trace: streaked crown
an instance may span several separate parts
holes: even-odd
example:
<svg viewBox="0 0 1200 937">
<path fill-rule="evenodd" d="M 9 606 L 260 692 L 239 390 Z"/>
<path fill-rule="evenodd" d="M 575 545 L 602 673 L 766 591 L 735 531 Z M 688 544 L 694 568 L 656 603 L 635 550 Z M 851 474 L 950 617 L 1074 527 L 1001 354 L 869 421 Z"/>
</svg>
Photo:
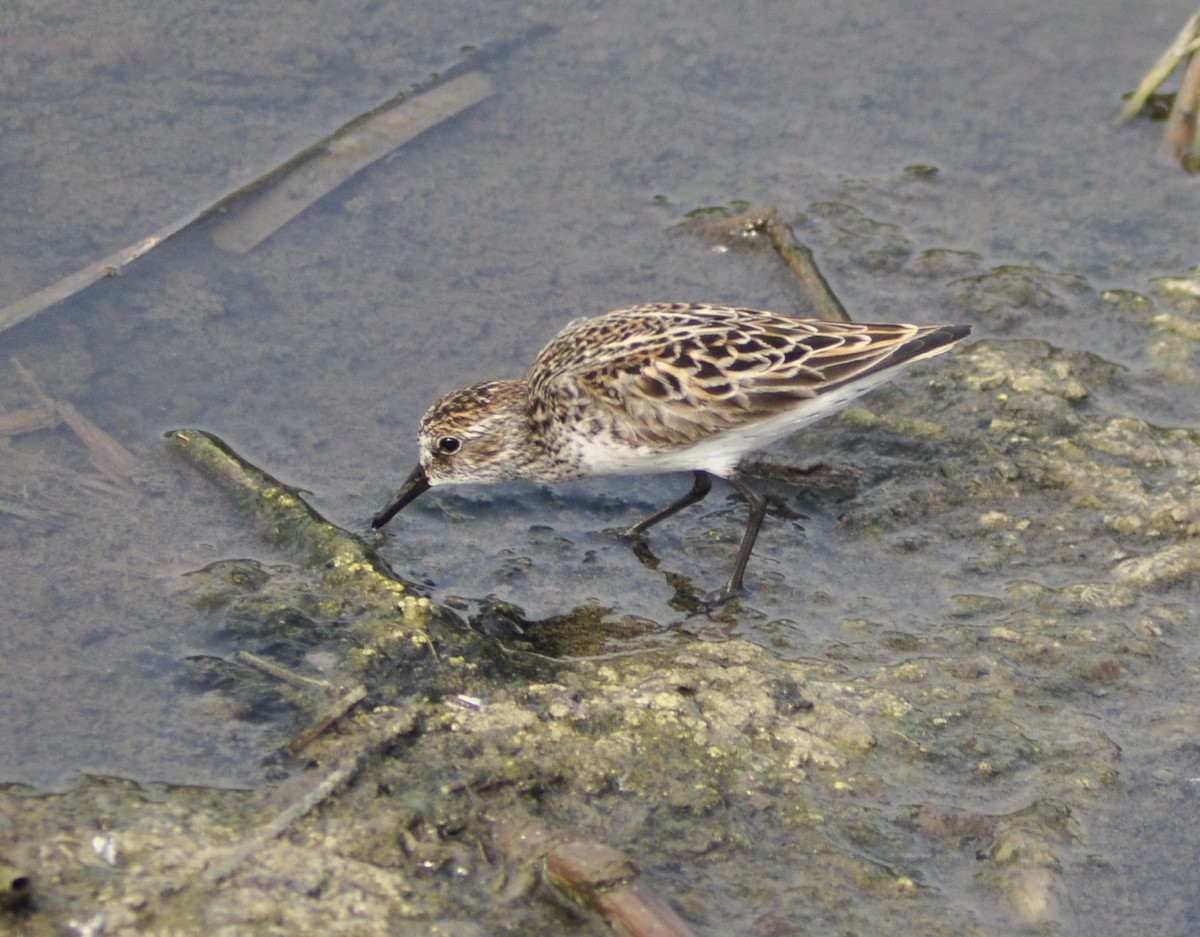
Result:
<svg viewBox="0 0 1200 937">
<path fill-rule="evenodd" d="M 503 481 L 524 477 L 523 467 L 534 459 L 536 453 L 529 451 L 529 438 L 524 433 L 528 420 L 528 393 L 525 384 L 515 381 L 495 381 L 465 387 L 448 394 L 431 406 L 422 419 L 419 428 L 420 461 L 431 485 Z"/>
</svg>

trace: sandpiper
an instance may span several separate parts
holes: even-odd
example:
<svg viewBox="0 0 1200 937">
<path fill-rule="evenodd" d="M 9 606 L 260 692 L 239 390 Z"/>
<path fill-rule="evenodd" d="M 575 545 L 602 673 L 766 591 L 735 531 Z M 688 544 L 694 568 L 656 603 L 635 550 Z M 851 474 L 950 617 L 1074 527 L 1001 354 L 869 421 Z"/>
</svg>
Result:
<svg viewBox="0 0 1200 937">
<path fill-rule="evenodd" d="M 942 353 L 969 334 L 970 326 L 850 323 L 795 318 L 759 310 L 703 304 L 646 304 L 571 322 L 542 349 L 523 379 L 485 382 L 458 389 L 435 402 L 419 425 L 419 464 L 371 523 L 378 529 L 428 488 L 445 484 L 490 483 L 521 479 L 550 482 L 593 475 L 639 474 L 691 470 L 695 480 L 687 494 L 626 529 L 625 536 L 636 536 L 709 494 L 713 475 L 727 480 L 749 503 L 749 518 L 733 568 L 718 602 L 742 592 L 744 574 L 767 504 L 736 472 L 741 457 L 838 410 L 886 380 L 901 367 Z"/>
</svg>

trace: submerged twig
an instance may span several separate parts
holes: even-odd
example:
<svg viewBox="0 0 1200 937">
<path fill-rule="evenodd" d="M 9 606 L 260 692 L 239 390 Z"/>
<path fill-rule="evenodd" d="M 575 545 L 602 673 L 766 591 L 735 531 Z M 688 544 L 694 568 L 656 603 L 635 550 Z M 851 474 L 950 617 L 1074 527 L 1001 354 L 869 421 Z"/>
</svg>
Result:
<svg viewBox="0 0 1200 937">
<path fill-rule="evenodd" d="M 490 96 L 493 90 L 490 80 L 479 72 L 470 72 L 395 106 L 379 109 L 349 125 L 304 153 L 300 163 L 272 180 L 268 191 L 214 229 L 213 240 L 220 248 L 239 253 L 248 252 L 305 209 L 362 170 L 428 129 Z"/>
<path fill-rule="evenodd" d="M 313 565 L 324 565 L 332 562 L 357 563 L 380 574 L 391 587 L 403 593 L 402 585 L 389 575 L 390 571 L 362 541 L 327 521 L 301 497 L 299 490 L 281 482 L 263 470 L 241 458 L 218 437 L 200 430 L 181 429 L 168 432 L 166 437 L 172 446 L 217 483 L 238 506 L 257 517 L 263 534 L 271 542 L 292 547 Z"/>
<path fill-rule="evenodd" d="M 239 662 L 297 688 L 307 690 L 317 690 L 329 694 L 336 692 L 338 688 L 327 680 L 305 676 L 279 664 L 273 662 L 247 651 L 238 651 L 234 658 Z"/>
<path fill-rule="evenodd" d="M 9 360 L 46 410 L 52 412 L 84 443 L 94 467 L 118 484 L 126 485 L 137 472 L 138 462 L 133 454 L 98 426 L 78 412 L 74 406 L 68 402 L 54 399 L 44 393 L 33 374 L 17 358 L 13 357 Z"/>
<path fill-rule="evenodd" d="M 1187 171 L 1193 172 L 1200 168 L 1197 158 L 1200 151 L 1200 131 L 1197 120 L 1197 113 L 1200 108 L 1200 58 L 1192 53 L 1186 64 L 1164 136 L 1164 143 L 1171 156 Z M 1196 41 L 1200 48 L 1200 38 Z"/>
<path fill-rule="evenodd" d="M 84 267 L 49 286 L 30 295 L 0 310 L 0 332 L 10 328 L 38 314 L 103 279 L 119 275 L 120 270 L 195 220 L 197 216 L 188 216 L 161 229 L 154 234 Z"/>
<path fill-rule="evenodd" d="M 50 429 L 58 425 L 61 421 L 57 414 L 51 408 L 43 407 L 15 410 L 0 414 L 0 437 L 8 437 L 15 436 L 44 429 Z"/>
<path fill-rule="evenodd" d="M 1200 110 L 1200 59 L 1195 55 L 1200 49 L 1200 11 L 1191 17 L 1143 78 L 1136 90 L 1128 96 L 1117 116 L 1118 121 L 1126 121 L 1140 113 L 1156 90 L 1181 63 L 1186 61 L 1180 86 L 1174 97 L 1164 137 L 1164 144 L 1171 157 L 1190 173 L 1200 170 L 1200 126 L 1197 121 Z"/>
<path fill-rule="evenodd" d="M 399 95 L 361 115 L 253 181 L 218 199 L 214 204 L 174 220 L 150 236 L 89 265 L 42 290 L 0 310 L 0 331 L 15 326 L 103 279 L 118 275 L 121 269 L 194 224 L 233 209 L 237 203 L 261 196 L 265 201 L 263 210 L 249 210 L 217 228 L 213 235 L 220 247 L 241 252 L 248 251 L 313 202 L 365 167 L 432 126 L 484 98 L 491 92 L 487 78 L 469 73 L 447 84 L 454 87 L 458 107 L 448 106 L 445 91 L 440 86 L 427 92 L 439 102 L 431 109 L 422 96 Z M 348 148 L 337 148 L 343 137 L 366 120 L 378 122 L 374 125 L 407 128 L 407 133 L 394 132 L 388 149 L 380 149 L 389 138 L 371 135 L 356 137 Z M 363 140 L 371 140 L 368 158 L 350 156 L 335 164 L 335 171 L 330 170 L 329 161 L 349 153 Z M 302 182 L 297 196 L 291 188 L 281 189 L 279 184 L 296 176 Z M 311 161 L 317 163 L 317 171 L 300 173 Z"/>
<path fill-rule="evenodd" d="M 346 689 L 334 702 L 328 710 L 295 736 L 283 747 L 289 755 L 296 755 L 327 730 L 336 724 L 360 702 L 367 697 L 367 688 L 360 684 Z"/>
<path fill-rule="evenodd" d="M 799 242 L 790 226 L 782 218 L 774 205 L 747 211 L 704 226 L 708 231 L 725 236 L 765 236 L 784 262 L 803 290 L 817 318 L 827 321 L 851 322 L 850 317 L 817 267 L 811 250 Z"/>
<path fill-rule="evenodd" d="M 238 871 L 254 854 L 279 837 L 298 821 L 339 790 L 345 787 L 356 777 L 372 756 L 390 746 L 396 739 L 413 731 L 416 724 L 416 712 L 411 710 L 390 713 L 383 717 L 383 725 L 364 737 L 356 737 L 353 741 L 353 750 L 340 759 L 338 763 L 306 793 L 296 799 L 271 821 L 245 837 L 220 858 L 203 857 L 204 871 L 191 880 L 209 886 L 216 886 Z"/>
<path fill-rule="evenodd" d="M 181 429 L 166 433 L 169 443 L 195 467 L 207 474 L 239 509 L 257 521 L 261 535 L 271 543 L 289 549 L 308 566 L 324 570 L 325 582 L 332 589 L 352 583 L 367 621 L 376 615 L 386 617 L 391 637 L 426 654 L 431 645 L 424 631 L 431 614 L 439 615 L 427 600 L 411 594 L 410 588 L 362 538 L 329 522 L 305 501 L 298 490 L 286 485 L 240 457 L 217 437 L 199 430 Z"/>
<path fill-rule="evenodd" d="M 67 276 L 49 286 L 0 310 L 0 332 L 27 320 L 105 278 L 118 275 L 124 267 L 194 224 L 237 209 L 244 202 L 252 206 L 213 231 L 218 244 L 226 249 L 247 252 L 305 208 L 364 168 L 433 126 L 457 114 L 492 94 L 490 80 L 478 71 L 481 62 L 506 54 L 522 43 L 548 31 L 539 26 L 513 39 L 501 41 L 475 53 L 465 62 L 413 91 L 397 94 L 305 148 L 265 174 L 227 194 L 205 208 L 182 216 L 150 235 Z"/>
<path fill-rule="evenodd" d="M 1138 114 L 1151 96 L 1162 83 L 1175 69 L 1183 58 L 1200 48 L 1200 11 L 1188 20 L 1167 49 L 1162 53 L 1134 91 L 1129 95 L 1117 116 L 1118 121 L 1127 121 Z"/>
<path fill-rule="evenodd" d="M 325 563 L 340 550 L 347 549 L 365 556 L 367 552 L 364 544 L 328 522 L 301 497 L 299 490 L 281 482 L 263 470 L 241 458 L 217 436 L 196 429 L 179 429 L 167 432 L 166 439 L 195 466 L 217 482 L 234 502 L 257 516 L 271 542 L 280 542 L 314 552 L 310 559 L 315 563 Z"/>
<path fill-rule="evenodd" d="M 367 695 L 366 687 L 360 684 L 346 688 L 340 687 L 324 679 L 308 677 L 286 667 L 246 651 L 240 651 L 234 656 L 237 661 L 271 676 L 294 687 L 307 691 L 315 690 L 328 698 L 338 694 L 332 705 L 319 717 L 289 741 L 283 748 L 287 753 L 293 755 L 300 751 L 339 720 Z"/>
<path fill-rule="evenodd" d="M 496 823 L 495 844 L 498 852 L 509 861 L 533 869 L 543 883 L 574 904 L 600 916 L 613 933 L 630 937 L 695 937 L 695 933 L 662 898 L 637 879 L 637 869 L 632 860 L 610 847 L 596 841 L 558 831 L 532 820 L 512 819 Z"/>
</svg>

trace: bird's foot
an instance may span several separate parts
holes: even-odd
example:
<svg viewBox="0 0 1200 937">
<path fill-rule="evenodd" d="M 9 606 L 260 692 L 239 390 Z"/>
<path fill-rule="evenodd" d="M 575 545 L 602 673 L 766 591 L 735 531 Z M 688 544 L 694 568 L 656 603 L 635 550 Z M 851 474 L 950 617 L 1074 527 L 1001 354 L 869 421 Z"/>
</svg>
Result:
<svg viewBox="0 0 1200 937">
<path fill-rule="evenodd" d="M 699 604 L 698 612 L 709 613 L 723 609 L 731 603 L 745 596 L 747 591 L 740 586 L 735 589 L 723 588 L 697 597 Z"/>
</svg>

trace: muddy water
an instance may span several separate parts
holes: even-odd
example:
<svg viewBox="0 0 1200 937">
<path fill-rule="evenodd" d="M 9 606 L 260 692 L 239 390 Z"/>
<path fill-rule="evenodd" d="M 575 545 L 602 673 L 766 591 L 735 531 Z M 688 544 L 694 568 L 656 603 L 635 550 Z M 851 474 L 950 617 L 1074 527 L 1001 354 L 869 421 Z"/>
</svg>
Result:
<svg viewBox="0 0 1200 937">
<path fill-rule="evenodd" d="M 1196 844 L 1169 806 L 1191 798 L 1195 575 L 1122 578 L 1121 564 L 1156 554 L 1194 529 L 1195 440 L 1159 430 L 1196 429 L 1195 312 L 1185 299 L 1155 293 L 1155 278 L 1186 276 L 1195 260 L 1194 182 L 1156 160 L 1156 129 L 1109 124 L 1118 102 L 1191 10 L 1128 4 L 756 4 L 733 13 L 712 2 L 684 11 L 595 4 L 397 10 L 366 3 L 168 9 L 129 2 L 44 15 L 34 4 L 0 13 L 5 128 L 0 190 L 0 303 L 7 304 L 223 195 L 387 96 L 456 64 L 473 48 L 547 22 L 557 28 L 487 67 L 497 94 L 362 174 L 245 256 L 218 250 L 204 225 L 40 318 L 0 335 L 0 413 L 34 407 L 38 396 L 8 360 L 16 356 L 51 398 L 68 401 L 133 453 L 140 468 L 126 484 L 108 479 L 66 429 L 21 432 L 0 448 L 1 689 L 0 779 L 60 788 L 84 773 L 229 786 L 255 784 L 281 728 L 271 712 L 233 710 L 187 658 L 231 653 L 234 631 L 195 601 L 190 572 L 231 556 L 278 562 L 216 494 L 166 452 L 163 430 L 205 426 L 277 476 L 312 491 L 317 506 L 346 527 L 361 528 L 412 465 L 414 424 L 433 397 L 464 382 L 520 373 L 540 344 L 568 319 L 644 300 L 707 300 L 803 312 L 801 295 L 769 250 L 721 248 L 676 226 L 694 209 L 750 203 L 778 205 L 856 318 L 971 322 L 981 348 L 916 370 L 845 418 L 778 447 L 771 457 L 808 475 L 760 483 L 774 504 L 749 572 L 750 597 L 730 615 L 695 619 L 679 609 L 676 574 L 703 589 L 723 580 L 745 515 L 725 491 L 653 533 L 654 569 L 605 532 L 676 496 L 686 477 L 428 494 L 393 525 L 387 553 L 398 569 L 474 615 L 488 595 L 516 604 L 533 620 L 595 602 L 619 620 L 750 638 L 790 657 L 840 660 L 851 677 L 988 643 L 1013 665 L 1004 692 L 1025 702 L 1014 718 L 1042 749 L 1072 749 L 1087 724 L 1124 752 L 1113 789 L 1087 800 L 1087 834 L 1067 875 L 1079 933 L 1155 914 L 1164 933 L 1187 933 L 1198 912 L 1187 869 L 1153 857 L 1194 855 Z M 1036 799 L 1044 777 L 1023 769 L 962 798 L 993 814 Z M 896 803 L 948 798 L 943 777 L 897 768 Z M 1147 819 L 1131 833 L 1131 804 Z"/>
</svg>

